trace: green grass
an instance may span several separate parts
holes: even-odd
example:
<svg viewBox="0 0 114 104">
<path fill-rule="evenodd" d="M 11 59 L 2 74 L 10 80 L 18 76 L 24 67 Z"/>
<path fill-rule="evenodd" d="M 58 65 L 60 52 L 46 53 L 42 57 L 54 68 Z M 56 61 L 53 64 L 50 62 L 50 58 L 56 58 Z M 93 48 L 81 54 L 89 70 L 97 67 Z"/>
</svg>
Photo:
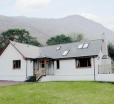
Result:
<svg viewBox="0 0 114 104">
<path fill-rule="evenodd" d="M 90 82 L 48 82 L 44 83 L 29 83 L 18 85 L 2 87 L 0 87 L 0 104 L 114 104 L 114 84 L 108 83 Z"/>
</svg>

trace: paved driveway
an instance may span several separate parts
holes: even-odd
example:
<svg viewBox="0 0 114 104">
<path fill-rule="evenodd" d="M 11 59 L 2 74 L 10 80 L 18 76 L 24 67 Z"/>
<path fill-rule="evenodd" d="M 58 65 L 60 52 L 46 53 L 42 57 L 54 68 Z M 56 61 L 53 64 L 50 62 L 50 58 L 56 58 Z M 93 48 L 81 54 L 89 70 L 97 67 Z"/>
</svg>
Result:
<svg viewBox="0 0 114 104">
<path fill-rule="evenodd" d="M 19 82 L 9 81 L 0 81 L 0 86 L 4 86 L 13 85 L 15 85 L 23 82 Z"/>
</svg>

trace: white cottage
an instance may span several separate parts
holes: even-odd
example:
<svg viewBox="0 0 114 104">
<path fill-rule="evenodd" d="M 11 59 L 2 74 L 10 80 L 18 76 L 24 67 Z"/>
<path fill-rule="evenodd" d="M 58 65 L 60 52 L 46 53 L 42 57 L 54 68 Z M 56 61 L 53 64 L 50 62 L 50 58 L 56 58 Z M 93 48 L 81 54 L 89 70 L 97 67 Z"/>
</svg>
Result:
<svg viewBox="0 0 114 104">
<path fill-rule="evenodd" d="M 107 47 L 106 42 L 103 40 L 93 40 L 89 41 L 85 41 L 73 43 L 56 45 L 43 47 L 38 47 L 31 45 L 19 43 L 11 41 L 2 54 L 1 53 L 0 60 L 0 80 L 4 80 L 21 81 L 25 81 L 31 77 L 31 76 L 35 76 L 36 80 L 45 81 L 63 81 L 88 80 L 97 80 L 97 75 L 100 74 L 111 74 L 112 72 L 111 64 L 111 60 L 108 56 Z"/>
</svg>

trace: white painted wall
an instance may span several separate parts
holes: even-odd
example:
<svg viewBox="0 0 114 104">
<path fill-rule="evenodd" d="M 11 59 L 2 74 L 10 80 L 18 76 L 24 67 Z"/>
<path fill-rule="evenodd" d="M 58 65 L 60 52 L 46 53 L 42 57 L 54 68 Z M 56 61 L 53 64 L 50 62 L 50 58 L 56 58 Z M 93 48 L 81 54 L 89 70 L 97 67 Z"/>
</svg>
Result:
<svg viewBox="0 0 114 104">
<path fill-rule="evenodd" d="M 58 81 L 65 80 L 94 80 L 94 63 L 93 58 L 91 58 L 91 63 L 93 65 L 89 68 L 90 67 L 86 68 L 78 68 L 77 70 L 76 66 L 75 59 L 60 60 L 60 69 L 57 69 L 56 62 L 55 60 L 54 65 L 54 75 L 52 76 L 47 76 L 42 79 L 42 81 L 45 80 L 45 81 L 48 80 L 46 81 L 51 80 L 60 80 Z"/>
<path fill-rule="evenodd" d="M 41 82 L 48 81 L 93 81 L 94 80 L 92 75 L 80 75 L 76 74 L 78 75 L 73 76 L 75 75 L 68 75 L 70 76 L 66 75 L 68 76 L 62 75 L 52 75 L 54 76 L 50 75 L 42 77 L 41 81 L 40 79 Z"/>
<path fill-rule="evenodd" d="M 33 61 L 31 60 L 27 60 L 27 68 L 26 66 L 27 70 L 27 78 L 29 76 L 33 76 Z"/>
<path fill-rule="evenodd" d="M 77 69 L 75 65 L 76 65 L 75 63 L 75 59 L 64 60 L 60 60 L 60 69 L 55 68 L 57 67 L 56 64 L 56 60 L 54 63 L 54 75 L 52 76 L 48 75 L 48 76 L 42 78 L 41 81 L 77 81 L 84 80 L 89 81 L 94 80 L 94 67 L 95 69 L 95 80 L 98 81 L 114 81 L 114 74 L 98 74 L 98 69 L 99 65 L 106 65 L 106 63 L 110 65 L 111 67 L 111 60 L 110 58 L 106 60 L 107 59 L 103 60 L 102 59 L 103 54 L 100 50 L 99 56 L 95 58 L 91 58 L 91 64 L 92 64 L 91 68 L 81 68 Z"/>
<path fill-rule="evenodd" d="M 26 61 L 24 59 L 16 49 L 15 51 L 15 48 L 10 44 L 9 44 L 5 51 L 3 53 L 0 57 L 0 80 L 5 80 L 20 81 L 25 81 L 26 79 Z M 21 69 L 14 70 L 13 67 L 13 60 L 21 60 Z M 31 74 L 32 63 L 28 62 L 28 75 L 32 75 Z"/>
<path fill-rule="evenodd" d="M 78 75 L 76 74 L 81 75 L 89 75 L 93 74 L 93 67 L 94 69 L 93 64 L 93 59 L 91 59 L 91 61 L 92 65 L 90 69 L 89 67 L 83 68 L 76 68 L 76 66 L 75 59 L 69 59 L 67 60 L 60 60 L 60 69 L 57 69 L 56 66 L 56 62 L 54 63 L 54 67 L 55 73 L 53 74 L 58 75 Z"/>
</svg>

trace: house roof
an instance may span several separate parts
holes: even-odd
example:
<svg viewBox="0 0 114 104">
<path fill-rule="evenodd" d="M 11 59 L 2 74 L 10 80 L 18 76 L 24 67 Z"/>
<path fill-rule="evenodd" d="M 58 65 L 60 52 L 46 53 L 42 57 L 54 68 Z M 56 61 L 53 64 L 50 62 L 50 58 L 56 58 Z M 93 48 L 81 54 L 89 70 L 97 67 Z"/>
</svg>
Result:
<svg viewBox="0 0 114 104">
<path fill-rule="evenodd" d="M 92 56 L 97 56 L 99 53 L 101 49 L 102 45 L 102 40 L 93 40 L 91 41 L 86 41 L 78 42 L 74 43 L 64 44 L 49 46 L 41 48 L 42 53 L 46 56 L 50 57 L 51 58 L 57 59 L 58 58 L 64 58 L 77 57 Z M 87 48 L 83 48 L 79 49 L 79 45 L 83 44 L 86 43 L 88 44 L 88 47 Z M 64 51 L 68 51 L 68 54 L 66 55 L 62 55 L 66 52 Z M 58 49 L 57 51 L 57 47 L 60 47 L 59 51 Z"/>
<path fill-rule="evenodd" d="M 25 57 L 28 58 L 50 58 L 54 59 L 65 58 L 80 57 L 93 56 L 97 56 L 99 53 L 101 49 L 102 44 L 102 40 L 90 40 L 92 41 L 88 40 L 90 41 L 85 41 L 73 43 L 63 44 L 49 46 L 43 47 L 39 47 L 31 45 L 23 44 L 15 42 L 10 41 L 12 42 L 11 43 L 20 53 L 21 54 Z M 83 44 L 86 43 L 88 44 L 88 47 L 84 48 L 79 48 L 79 45 Z"/>
<path fill-rule="evenodd" d="M 40 56 L 40 48 L 39 47 L 27 44 L 17 43 L 19 42 L 10 41 L 10 43 L 22 56 L 26 58 L 36 58 Z"/>
</svg>

